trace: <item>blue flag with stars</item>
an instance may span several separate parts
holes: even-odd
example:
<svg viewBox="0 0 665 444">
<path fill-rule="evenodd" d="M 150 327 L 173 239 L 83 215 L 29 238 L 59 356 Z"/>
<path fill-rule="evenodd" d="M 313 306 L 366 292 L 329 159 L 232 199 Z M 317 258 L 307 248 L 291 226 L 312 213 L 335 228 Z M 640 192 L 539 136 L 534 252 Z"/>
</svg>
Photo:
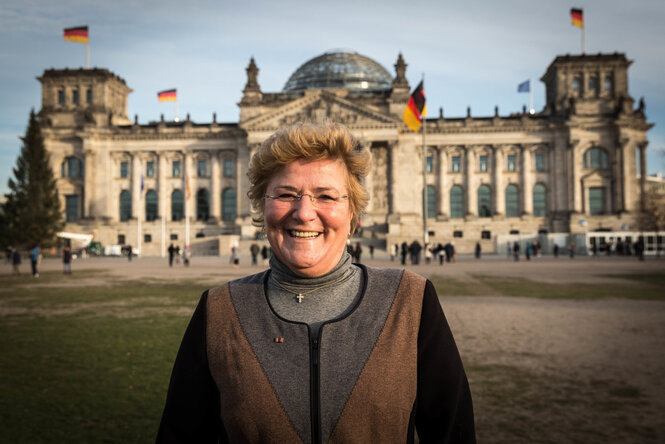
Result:
<svg viewBox="0 0 665 444">
<path fill-rule="evenodd" d="M 528 92 L 526 93 L 530 92 L 530 79 L 519 84 L 518 87 L 517 92 L 519 93 Z"/>
</svg>

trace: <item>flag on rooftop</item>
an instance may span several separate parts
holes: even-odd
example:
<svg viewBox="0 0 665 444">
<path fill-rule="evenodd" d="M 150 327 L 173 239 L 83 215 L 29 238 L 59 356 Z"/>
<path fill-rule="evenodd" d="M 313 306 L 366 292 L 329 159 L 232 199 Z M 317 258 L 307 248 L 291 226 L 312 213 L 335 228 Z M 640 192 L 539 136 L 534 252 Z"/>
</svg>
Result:
<svg viewBox="0 0 665 444">
<path fill-rule="evenodd" d="M 584 27 L 583 10 L 584 9 L 578 8 L 572 8 L 570 12 L 571 17 L 572 25 L 577 27 L 582 28 Z"/>
<path fill-rule="evenodd" d="M 83 26 L 68 28 L 64 29 L 63 36 L 65 40 L 75 42 L 87 44 L 89 43 L 89 34 L 88 25 Z"/>
<path fill-rule="evenodd" d="M 157 93 L 158 99 L 160 102 L 169 101 L 176 101 L 177 99 L 177 90 L 175 89 L 168 89 L 170 90 L 165 90 Z"/>
<path fill-rule="evenodd" d="M 530 92 L 530 80 L 526 80 L 518 85 L 517 92 L 519 93 Z"/>
<path fill-rule="evenodd" d="M 423 81 L 421 81 L 410 96 L 408 103 L 405 109 L 403 119 L 405 124 L 413 131 L 418 131 L 422 124 L 422 117 L 426 115 L 426 105 L 425 94 L 423 85 Z"/>
</svg>

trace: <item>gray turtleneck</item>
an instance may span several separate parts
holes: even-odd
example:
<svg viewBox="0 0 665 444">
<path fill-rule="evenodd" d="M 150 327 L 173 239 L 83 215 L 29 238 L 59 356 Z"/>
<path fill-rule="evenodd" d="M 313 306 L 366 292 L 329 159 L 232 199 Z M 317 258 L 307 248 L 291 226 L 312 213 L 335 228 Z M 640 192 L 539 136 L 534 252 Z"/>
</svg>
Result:
<svg viewBox="0 0 665 444">
<path fill-rule="evenodd" d="M 364 278 L 360 268 L 351 263 L 351 256 L 345 251 L 337 265 L 330 271 L 322 276 L 310 278 L 298 276 L 273 254 L 270 260 L 271 273 L 268 281 L 267 296 L 272 307 L 279 316 L 287 320 L 307 323 L 316 337 L 321 326 L 325 321 L 344 316 L 353 309 L 362 292 Z M 302 303 L 298 303 L 295 293 L 303 293 Z M 280 287 L 276 282 L 292 291 L 287 291 Z"/>
</svg>

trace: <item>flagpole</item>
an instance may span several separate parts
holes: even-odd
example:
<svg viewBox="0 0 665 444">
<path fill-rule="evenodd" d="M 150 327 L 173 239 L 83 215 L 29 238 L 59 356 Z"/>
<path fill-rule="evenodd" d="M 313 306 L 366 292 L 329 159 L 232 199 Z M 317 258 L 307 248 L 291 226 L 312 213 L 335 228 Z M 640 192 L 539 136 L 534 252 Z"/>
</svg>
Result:
<svg viewBox="0 0 665 444">
<path fill-rule="evenodd" d="M 586 51 L 585 39 L 586 35 L 586 25 L 584 22 L 583 25 L 581 29 L 582 47 L 582 54 L 584 55 Z"/>
<path fill-rule="evenodd" d="M 186 173 L 185 177 L 186 183 L 186 191 L 185 214 L 185 224 L 186 222 L 185 231 L 185 248 L 189 247 L 190 235 L 190 228 L 189 230 L 190 224 L 189 219 L 190 215 L 189 204 L 190 195 L 189 186 L 189 177 Z M 187 168 L 187 164 L 185 164 L 185 168 Z"/>
<path fill-rule="evenodd" d="M 177 122 L 179 121 L 178 114 L 178 102 L 177 97 L 175 101 L 174 100 L 175 112 L 175 116 L 174 121 Z"/>
<path fill-rule="evenodd" d="M 141 237 L 142 229 L 142 219 L 143 213 L 145 209 L 143 203 L 143 190 L 144 186 L 143 181 L 143 175 L 141 175 L 141 183 L 139 199 L 139 207 L 137 213 L 137 240 L 139 255 L 142 255 L 142 235 Z"/>
<path fill-rule="evenodd" d="M 90 56 L 89 52 L 89 43 L 86 43 L 86 61 L 85 65 L 86 69 L 89 69 L 89 60 Z"/>
<path fill-rule="evenodd" d="M 423 164 L 422 170 L 423 174 L 423 195 L 422 199 L 423 207 L 423 248 L 427 248 L 428 240 L 427 217 L 427 181 L 426 170 L 427 160 L 426 139 L 426 107 L 422 108 L 425 112 L 421 114 L 422 126 L 422 142 Z M 423 89 L 424 91 L 424 72 L 422 75 Z"/>
<path fill-rule="evenodd" d="M 529 114 L 531 114 L 534 112 L 533 105 L 533 94 L 531 84 L 531 78 L 529 78 Z"/>
</svg>

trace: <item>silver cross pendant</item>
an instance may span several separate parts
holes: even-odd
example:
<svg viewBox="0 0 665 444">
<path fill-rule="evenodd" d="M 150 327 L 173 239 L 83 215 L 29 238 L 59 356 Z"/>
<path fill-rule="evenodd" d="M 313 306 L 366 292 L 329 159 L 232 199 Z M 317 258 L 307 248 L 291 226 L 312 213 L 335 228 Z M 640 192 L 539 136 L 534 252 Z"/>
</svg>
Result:
<svg viewBox="0 0 665 444">
<path fill-rule="evenodd" d="M 305 297 L 301 294 L 298 294 L 296 297 L 298 303 L 301 303 L 303 298 Z"/>
</svg>

